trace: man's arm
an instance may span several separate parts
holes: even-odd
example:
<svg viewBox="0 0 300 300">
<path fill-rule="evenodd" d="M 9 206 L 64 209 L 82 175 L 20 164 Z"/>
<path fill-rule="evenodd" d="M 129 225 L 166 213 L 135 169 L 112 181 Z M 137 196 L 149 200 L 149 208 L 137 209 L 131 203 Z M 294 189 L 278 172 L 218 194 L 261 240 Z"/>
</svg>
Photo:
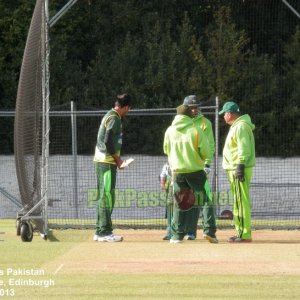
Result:
<svg viewBox="0 0 300 300">
<path fill-rule="evenodd" d="M 198 133 L 197 132 L 199 141 L 198 149 L 199 147 L 199 153 L 202 159 L 205 161 L 211 157 L 211 153 L 208 140 L 206 136 L 200 127 L 197 127 Z"/>
<path fill-rule="evenodd" d="M 108 129 L 105 134 L 104 141 L 106 148 L 107 152 L 112 156 L 118 168 L 122 168 L 123 161 L 120 157 L 120 156 L 116 154 L 115 148 L 113 142 L 113 138 L 114 134 L 112 129 Z"/>
</svg>

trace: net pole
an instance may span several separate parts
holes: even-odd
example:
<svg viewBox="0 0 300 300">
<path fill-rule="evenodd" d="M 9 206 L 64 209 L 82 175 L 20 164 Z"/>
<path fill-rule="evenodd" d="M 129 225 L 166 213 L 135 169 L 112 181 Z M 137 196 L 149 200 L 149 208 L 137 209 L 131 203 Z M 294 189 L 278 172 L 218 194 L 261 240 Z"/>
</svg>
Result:
<svg viewBox="0 0 300 300">
<path fill-rule="evenodd" d="M 45 94 L 46 90 L 45 85 L 46 82 L 45 77 L 46 76 L 45 69 L 45 62 L 46 58 L 45 53 L 46 49 L 45 40 L 45 15 L 44 10 L 46 10 L 46 2 L 45 0 L 42 14 L 41 35 L 41 56 L 42 78 L 42 141 L 41 164 L 41 192 L 40 190 L 41 195 L 42 211 L 42 216 L 44 219 L 45 215 L 45 211 L 44 206 L 45 208 L 46 187 L 45 176 L 46 176 L 45 171 L 45 161 L 46 163 L 45 154 L 45 149 L 46 145 L 44 140 L 45 138 L 46 123 L 45 120 Z M 46 234 L 46 220 L 44 220 L 43 225 L 43 233 Z"/>
<path fill-rule="evenodd" d="M 219 168 L 218 164 L 219 160 L 218 158 L 219 154 L 219 112 L 219 100 L 218 96 L 216 96 L 215 101 L 215 141 L 216 139 L 215 148 L 215 190 L 214 190 L 217 203 L 219 203 Z"/>
<path fill-rule="evenodd" d="M 49 93 L 50 95 L 49 80 L 50 76 L 49 69 L 49 56 L 50 52 L 49 45 L 49 36 L 48 32 L 49 16 L 49 4 L 48 0 L 44 0 L 44 10 L 42 26 L 42 51 L 43 55 L 42 60 L 43 60 L 42 65 L 42 77 L 43 75 L 42 82 L 43 108 L 43 121 L 42 144 L 42 167 L 41 194 L 41 198 L 43 201 L 43 214 L 44 220 L 43 224 L 44 228 L 44 235 L 47 235 L 48 231 L 48 171 L 49 149 L 49 133 L 50 129 L 49 114 Z"/>
<path fill-rule="evenodd" d="M 297 11 L 297 10 L 292 7 L 286 0 L 282 0 L 282 2 L 296 15 L 300 20 L 300 15 Z"/>
<path fill-rule="evenodd" d="M 72 138 L 72 151 L 73 171 L 73 175 L 74 173 L 73 179 L 73 183 L 74 197 L 76 212 L 76 218 L 78 218 L 78 182 L 77 173 L 78 175 L 77 168 L 77 150 L 78 146 L 77 141 L 77 127 L 76 108 L 76 103 L 73 101 L 71 101 L 71 118 Z"/>
<path fill-rule="evenodd" d="M 69 1 L 55 16 L 50 20 L 49 25 L 50 27 L 54 26 L 57 21 L 74 5 L 78 0 L 69 0 Z"/>
</svg>

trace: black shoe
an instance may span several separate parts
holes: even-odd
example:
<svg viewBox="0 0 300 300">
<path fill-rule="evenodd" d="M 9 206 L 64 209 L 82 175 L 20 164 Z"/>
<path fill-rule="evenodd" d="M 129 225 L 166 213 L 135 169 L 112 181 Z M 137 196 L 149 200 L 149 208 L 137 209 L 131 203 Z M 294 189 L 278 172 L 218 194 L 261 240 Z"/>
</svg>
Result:
<svg viewBox="0 0 300 300">
<path fill-rule="evenodd" d="M 203 234 L 204 239 L 205 239 L 211 243 L 217 244 L 218 243 L 218 239 L 214 236 L 215 237 L 211 236 L 207 235 L 208 234 Z"/>
</svg>

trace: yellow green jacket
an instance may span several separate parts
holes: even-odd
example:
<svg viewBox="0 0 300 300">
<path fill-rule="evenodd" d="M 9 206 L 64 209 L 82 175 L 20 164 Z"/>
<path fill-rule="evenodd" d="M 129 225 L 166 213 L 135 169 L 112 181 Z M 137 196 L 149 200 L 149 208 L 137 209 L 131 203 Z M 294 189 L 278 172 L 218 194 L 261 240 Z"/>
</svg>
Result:
<svg viewBox="0 0 300 300">
<path fill-rule="evenodd" d="M 193 121 L 190 117 L 183 115 L 176 115 L 172 123 L 165 132 L 163 148 L 164 152 L 168 157 L 168 162 L 173 173 L 190 173 L 199 171 L 204 169 L 204 163 L 211 155 L 211 154 L 207 139 L 201 128 L 194 125 Z"/>
<path fill-rule="evenodd" d="M 222 165 L 224 169 L 229 170 L 235 170 L 237 164 L 244 164 L 246 168 L 255 166 L 256 161 L 255 154 L 255 142 L 253 132 L 255 125 L 253 124 L 249 115 L 246 114 L 239 117 L 231 126 L 224 145 L 223 152 L 223 158 Z"/>
<path fill-rule="evenodd" d="M 211 155 L 205 162 L 206 165 L 211 165 L 212 160 L 215 152 L 215 141 L 214 137 L 212 124 L 210 120 L 205 117 L 200 111 L 199 113 L 193 120 L 195 125 L 200 127 L 206 136 L 207 138 L 211 154 Z"/>
</svg>

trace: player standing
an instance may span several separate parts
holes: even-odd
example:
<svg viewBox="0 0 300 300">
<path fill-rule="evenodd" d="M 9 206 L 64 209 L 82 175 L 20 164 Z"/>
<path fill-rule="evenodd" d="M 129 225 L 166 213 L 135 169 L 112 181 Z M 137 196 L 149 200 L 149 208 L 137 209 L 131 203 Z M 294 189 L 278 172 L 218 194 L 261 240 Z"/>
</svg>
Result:
<svg viewBox="0 0 300 300">
<path fill-rule="evenodd" d="M 195 125 L 200 127 L 207 138 L 210 151 L 210 156 L 205 161 L 204 170 L 207 176 L 210 172 L 210 167 L 213 157 L 215 150 L 215 143 L 212 125 L 211 121 L 204 116 L 200 109 L 201 104 L 199 100 L 196 95 L 190 95 L 184 98 L 183 104 L 191 108 L 192 113 L 193 121 Z M 186 240 L 195 240 L 197 235 L 197 230 L 198 220 L 200 212 L 200 206 L 193 208 L 189 213 L 190 217 L 187 220 L 187 233 Z M 208 180 L 205 185 L 207 195 L 211 195 L 211 191 L 210 186 Z"/>
<path fill-rule="evenodd" d="M 223 150 L 223 157 L 222 166 L 227 172 L 227 174 L 234 200 L 233 211 L 234 219 L 234 223 L 236 231 L 236 236 L 230 237 L 227 242 L 235 243 L 250 242 L 252 241 L 251 225 L 251 207 L 249 190 L 252 174 L 252 170 L 256 163 L 255 152 L 255 142 L 253 132 L 255 126 L 252 122 L 250 116 L 247 114 L 241 114 L 238 106 L 233 100 L 225 103 L 219 114 L 224 114 L 224 120 L 230 127 Z"/>
<path fill-rule="evenodd" d="M 113 235 L 112 222 L 111 217 L 115 202 L 115 191 L 117 168 L 122 169 L 124 168 L 124 163 L 120 156 L 122 144 L 122 119 L 129 111 L 131 104 L 131 98 L 127 93 L 122 95 L 118 95 L 113 108 L 103 117 L 98 133 L 94 159 L 97 177 L 97 201 L 97 208 L 96 231 L 93 240 L 101 242 L 119 242 L 123 240 L 124 237 Z"/>
<path fill-rule="evenodd" d="M 206 194 L 205 189 L 206 175 L 204 171 L 204 161 L 210 157 L 210 152 L 207 139 L 200 127 L 193 125 L 192 114 L 190 107 L 181 104 L 177 109 L 177 114 L 172 123 L 165 132 L 164 143 L 164 153 L 168 156 L 168 160 L 172 172 L 174 184 L 174 196 L 178 192 L 186 190 L 191 190 L 194 194 L 196 200 L 194 206 L 203 206 L 203 230 L 204 236 L 210 243 L 217 243 L 218 241 L 215 235 L 216 231 L 216 224 L 214 210 L 212 204 Z M 172 237 L 169 243 L 180 243 L 186 234 L 186 220 L 189 211 L 182 211 L 178 205 L 175 205 L 173 211 L 173 217 L 171 229 Z"/>
</svg>

